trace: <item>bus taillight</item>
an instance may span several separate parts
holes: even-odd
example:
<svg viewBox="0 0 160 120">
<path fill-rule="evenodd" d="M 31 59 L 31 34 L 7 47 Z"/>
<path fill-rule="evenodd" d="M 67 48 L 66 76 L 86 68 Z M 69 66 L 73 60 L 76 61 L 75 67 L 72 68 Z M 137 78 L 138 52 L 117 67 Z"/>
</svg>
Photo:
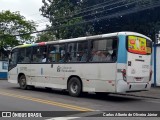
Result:
<svg viewBox="0 0 160 120">
<path fill-rule="evenodd" d="M 126 69 L 122 69 L 124 70 L 121 70 L 124 82 L 125 80 L 126 82 Z"/>
<path fill-rule="evenodd" d="M 149 81 L 151 81 L 152 75 L 152 69 L 150 72 Z"/>
</svg>

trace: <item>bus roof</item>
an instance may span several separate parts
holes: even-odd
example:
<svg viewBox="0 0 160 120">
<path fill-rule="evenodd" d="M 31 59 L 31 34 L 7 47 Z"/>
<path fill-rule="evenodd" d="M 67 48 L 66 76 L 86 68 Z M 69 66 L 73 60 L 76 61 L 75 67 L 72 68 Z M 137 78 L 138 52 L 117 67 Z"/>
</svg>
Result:
<svg viewBox="0 0 160 120">
<path fill-rule="evenodd" d="M 133 35 L 146 38 L 147 39 L 151 41 L 152 40 L 148 37 L 142 34 L 134 32 L 114 32 L 116 33 L 111 33 L 98 35 L 90 36 L 82 37 L 67 39 L 59 40 L 55 41 L 43 42 L 31 44 L 26 44 L 17 46 L 12 49 L 19 48 L 27 47 L 34 46 L 39 46 L 49 44 L 64 43 L 69 42 L 80 41 L 94 39 L 99 39 L 108 37 L 112 37 L 120 35 Z"/>
<path fill-rule="evenodd" d="M 128 35 L 126 36 L 131 35 L 133 35 L 145 38 L 151 41 L 152 41 L 150 38 L 142 34 L 134 32 L 119 32 L 118 35 Z"/>
</svg>

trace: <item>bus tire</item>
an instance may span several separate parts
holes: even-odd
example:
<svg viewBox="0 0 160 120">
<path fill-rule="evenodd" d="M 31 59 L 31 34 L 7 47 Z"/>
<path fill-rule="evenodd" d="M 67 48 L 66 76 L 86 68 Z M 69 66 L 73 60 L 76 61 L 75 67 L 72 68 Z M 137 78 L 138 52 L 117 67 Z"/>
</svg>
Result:
<svg viewBox="0 0 160 120">
<path fill-rule="evenodd" d="M 20 88 L 24 90 L 27 89 L 28 85 L 27 87 L 26 79 L 25 75 L 21 75 L 19 78 L 19 84 Z"/>
<path fill-rule="evenodd" d="M 68 85 L 68 90 L 70 95 L 74 97 L 76 97 L 80 96 L 82 89 L 82 85 L 80 81 L 77 77 L 73 77 L 69 80 Z"/>
</svg>

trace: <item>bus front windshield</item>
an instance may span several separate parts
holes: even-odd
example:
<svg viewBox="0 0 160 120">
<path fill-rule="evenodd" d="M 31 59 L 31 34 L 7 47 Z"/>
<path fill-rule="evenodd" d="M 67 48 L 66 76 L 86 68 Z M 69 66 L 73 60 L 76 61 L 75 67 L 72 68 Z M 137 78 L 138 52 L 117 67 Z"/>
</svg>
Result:
<svg viewBox="0 0 160 120">
<path fill-rule="evenodd" d="M 152 42 L 151 41 L 146 39 L 146 38 L 135 36 L 128 36 L 127 39 L 128 43 L 127 41 L 127 50 L 132 53 L 146 55 L 150 55 L 152 51 Z"/>
</svg>

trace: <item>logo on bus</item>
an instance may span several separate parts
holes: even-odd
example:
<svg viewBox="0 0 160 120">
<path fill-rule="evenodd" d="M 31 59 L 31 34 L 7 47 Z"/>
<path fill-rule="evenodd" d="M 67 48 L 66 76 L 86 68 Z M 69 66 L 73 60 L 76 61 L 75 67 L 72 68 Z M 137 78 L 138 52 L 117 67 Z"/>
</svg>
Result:
<svg viewBox="0 0 160 120">
<path fill-rule="evenodd" d="M 77 71 L 71 68 L 73 67 L 62 67 L 58 66 L 57 68 L 57 72 L 75 72 Z"/>
</svg>

